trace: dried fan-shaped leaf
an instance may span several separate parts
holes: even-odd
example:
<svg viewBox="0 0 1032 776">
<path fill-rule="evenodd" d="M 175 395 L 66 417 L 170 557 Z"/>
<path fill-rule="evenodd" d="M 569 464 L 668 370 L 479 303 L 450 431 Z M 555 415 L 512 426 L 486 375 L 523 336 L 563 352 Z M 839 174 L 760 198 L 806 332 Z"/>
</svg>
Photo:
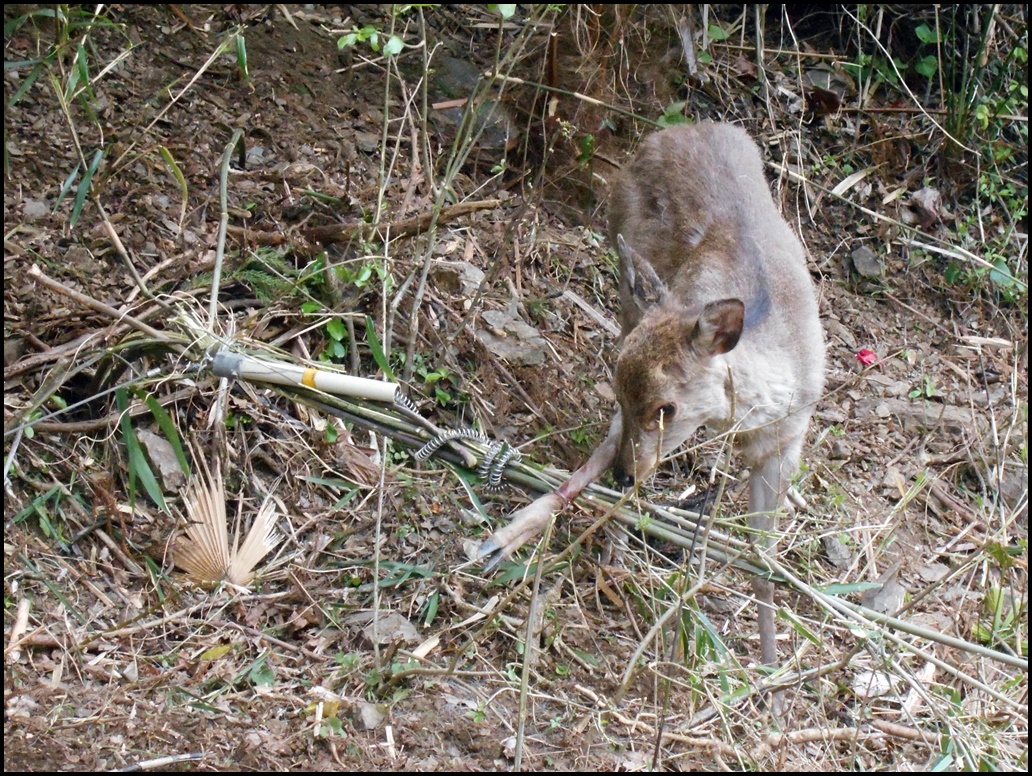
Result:
<svg viewBox="0 0 1032 776">
<path fill-rule="evenodd" d="M 229 582 L 243 586 L 249 585 L 254 577 L 253 570 L 264 557 L 282 541 L 282 536 L 275 531 L 275 526 L 278 516 L 275 511 L 275 502 L 270 494 L 264 501 L 245 538 L 242 546 L 234 550 L 227 571 L 226 577 Z"/>
<path fill-rule="evenodd" d="M 267 497 L 241 545 L 239 531 L 235 537 L 232 551 L 229 546 L 224 484 L 220 467 L 216 463 L 214 475 L 200 456 L 194 456 L 197 460 L 197 471 L 188 483 L 184 499 L 188 520 L 184 533 L 174 542 L 173 553 L 174 563 L 195 582 L 202 585 L 215 585 L 225 581 L 238 586 L 247 586 L 253 581 L 255 568 L 267 554 L 279 544 L 282 538 L 275 530 L 277 515 L 273 498 Z"/>
<path fill-rule="evenodd" d="M 197 456 L 196 472 L 188 481 L 184 500 L 188 523 L 183 535 L 175 541 L 173 556 L 175 564 L 199 584 L 216 584 L 224 580 L 230 561 L 225 504 L 225 491 L 220 468 L 216 463 L 214 477 L 202 457 Z"/>
</svg>

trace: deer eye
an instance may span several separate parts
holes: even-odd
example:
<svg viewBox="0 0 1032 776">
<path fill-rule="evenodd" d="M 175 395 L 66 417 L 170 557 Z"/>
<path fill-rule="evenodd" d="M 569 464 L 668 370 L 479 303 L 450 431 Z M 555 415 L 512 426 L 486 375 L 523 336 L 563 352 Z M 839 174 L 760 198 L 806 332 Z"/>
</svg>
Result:
<svg viewBox="0 0 1032 776">
<path fill-rule="evenodd" d="M 659 407 L 656 411 L 656 422 L 664 422 L 664 423 L 673 419 L 676 413 L 676 406 L 672 403 L 668 403 Z"/>
</svg>

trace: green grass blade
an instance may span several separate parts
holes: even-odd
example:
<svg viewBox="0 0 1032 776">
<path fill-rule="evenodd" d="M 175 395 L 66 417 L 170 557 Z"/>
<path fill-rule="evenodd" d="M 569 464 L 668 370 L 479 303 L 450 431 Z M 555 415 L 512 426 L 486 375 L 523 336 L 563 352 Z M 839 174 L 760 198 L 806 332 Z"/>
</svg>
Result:
<svg viewBox="0 0 1032 776">
<path fill-rule="evenodd" d="M 243 78 L 246 83 L 250 84 L 251 80 L 248 67 L 248 61 L 246 49 L 246 42 L 244 36 L 238 34 L 236 37 L 236 48 L 237 64 Z"/>
<path fill-rule="evenodd" d="M 71 189 L 80 169 L 81 164 L 77 163 L 63 183 L 60 189 L 54 205 L 54 210 L 55 212 Z"/>
<path fill-rule="evenodd" d="M 389 381 L 396 382 L 396 379 L 376 334 L 374 324 L 371 317 L 366 316 L 366 338 L 374 360 L 387 377 Z"/>
<path fill-rule="evenodd" d="M 44 60 L 39 60 L 34 66 L 27 76 L 23 79 L 21 84 L 8 101 L 8 108 L 13 108 L 33 85 L 44 71 L 47 64 Z"/>
<path fill-rule="evenodd" d="M 171 445 L 184 474 L 189 477 L 191 472 L 189 463 L 183 447 L 181 438 L 173 419 L 152 394 L 146 393 L 144 399 L 161 430 L 165 438 Z"/>
<path fill-rule="evenodd" d="M 127 452 L 129 477 L 128 490 L 131 499 L 135 498 L 137 480 L 141 483 L 153 502 L 163 511 L 168 512 L 161 489 L 139 442 L 132 425 L 128 409 L 128 393 L 123 389 L 119 389 L 115 394 L 120 413 L 119 422 Z"/>
<path fill-rule="evenodd" d="M 159 145 L 157 148 L 159 154 L 165 163 L 179 187 L 181 196 L 181 206 L 180 221 L 185 221 L 188 201 L 188 186 L 184 174 L 169 150 L 165 146 Z"/>
<path fill-rule="evenodd" d="M 74 227 L 77 222 L 88 195 L 92 178 L 103 157 L 103 150 L 98 150 L 95 154 L 89 166 L 85 172 L 79 184 L 77 191 L 74 206 L 69 221 L 69 226 Z"/>
</svg>

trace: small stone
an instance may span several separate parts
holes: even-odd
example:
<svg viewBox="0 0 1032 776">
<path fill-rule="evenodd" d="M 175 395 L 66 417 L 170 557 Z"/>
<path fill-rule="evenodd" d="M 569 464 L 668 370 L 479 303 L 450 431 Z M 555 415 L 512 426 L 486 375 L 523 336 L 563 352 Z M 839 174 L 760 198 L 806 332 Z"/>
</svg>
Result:
<svg viewBox="0 0 1032 776">
<path fill-rule="evenodd" d="M 138 429 L 136 433 L 137 438 L 143 448 L 164 493 L 176 493 L 185 485 L 186 478 L 172 445 L 164 438 L 145 429 Z"/>
<path fill-rule="evenodd" d="M 23 213 L 26 220 L 33 221 L 47 216 L 50 211 L 49 207 L 45 202 L 34 200 L 26 200 L 23 209 Z"/>
<path fill-rule="evenodd" d="M 848 460 L 851 455 L 851 451 L 848 445 L 839 438 L 832 443 L 829 453 L 829 458 L 832 460 Z"/>
<path fill-rule="evenodd" d="M 880 258 L 869 248 L 865 246 L 860 246 L 851 253 L 850 257 L 853 267 L 858 274 L 864 277 L 873 278 L 881 277 L 884 271 L 884 265 Z"/>
</svg>

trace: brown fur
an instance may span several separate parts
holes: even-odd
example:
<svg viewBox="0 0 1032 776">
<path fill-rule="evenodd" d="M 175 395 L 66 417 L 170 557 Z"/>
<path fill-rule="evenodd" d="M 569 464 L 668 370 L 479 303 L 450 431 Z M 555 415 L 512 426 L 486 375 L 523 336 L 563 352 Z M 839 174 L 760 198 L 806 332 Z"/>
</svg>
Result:
<svg viewBox="0 0 1032 776">
<path fill-rule="evenodd" d="M 816 300 L 803 247 L 779 213 L 771 197 L 756 146 L 744 131 L 728 124 L 706 124 L 671 128 L 649 136 L 613 185 L 610 206 L 610 239 L 620 255 L 622 347 L 615 369 L 615 390 L 620 407 L 606 440 L 566 484 L 520 511 L 482 546 L 481 555 L 504 556 L 541 531 L 548 518 L 612 464 L 616 481 L 626 485 L 644 476 L 703 425 L 715 431 L 733 431 L 750 470 L 750 526 L 764 543 L 796 471 L 810 418 L 824 385 L 824 347 Z M 757 579 L 753 584 L 761 606 L 760 635 L 764 662 L 776 660 L 771 583 Z"/>
</svg>

